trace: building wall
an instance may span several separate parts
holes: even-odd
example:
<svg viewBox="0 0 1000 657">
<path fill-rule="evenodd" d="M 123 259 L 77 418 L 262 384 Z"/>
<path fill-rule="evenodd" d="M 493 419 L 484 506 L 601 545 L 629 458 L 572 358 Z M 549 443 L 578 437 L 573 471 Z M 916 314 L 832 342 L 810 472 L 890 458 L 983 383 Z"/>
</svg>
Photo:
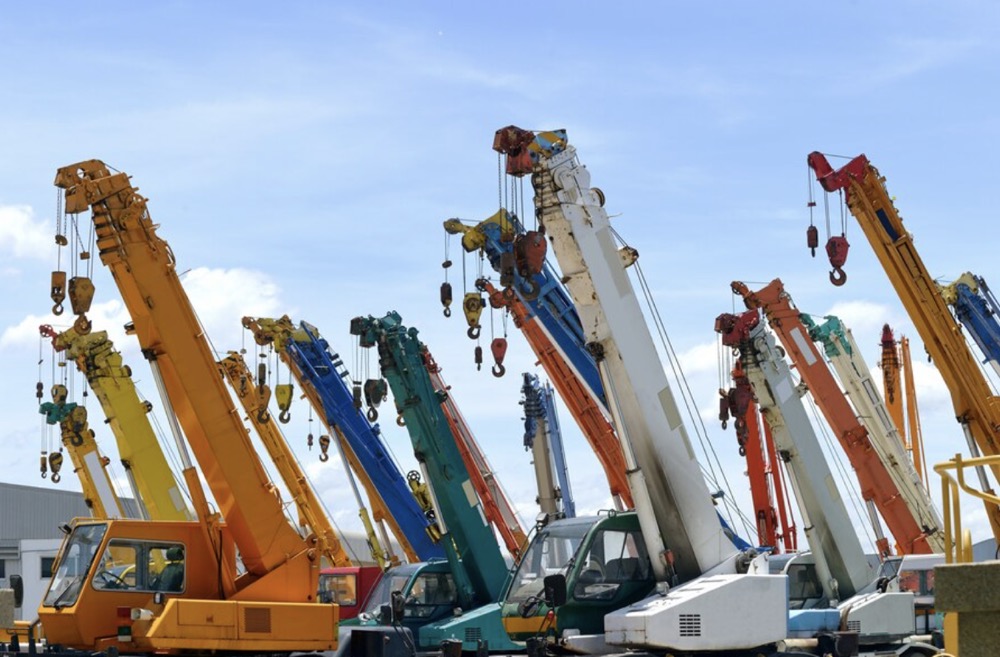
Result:
<svg viewBox="0 0 1000 657">
<path fill-rule="evenodd" d="M 61 544 L 62 539 L 26 539 L 20 542 L 20 556 L 19 565 L 24 584 L 24 601 L 22 606 L 18 611 L 17 619 L 30 620 L 37 618 L 37 610 L 48 587 L 50 579 L 47 574 L 42 572 L 43 559 L 54 559 Z"/>
</svg>

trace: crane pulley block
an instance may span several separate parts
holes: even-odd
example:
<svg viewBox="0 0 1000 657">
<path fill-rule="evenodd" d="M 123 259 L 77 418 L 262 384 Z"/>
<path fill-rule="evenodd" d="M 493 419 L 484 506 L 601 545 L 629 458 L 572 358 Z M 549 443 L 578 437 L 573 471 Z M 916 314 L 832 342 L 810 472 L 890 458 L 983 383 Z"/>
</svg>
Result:
<svg viewBox="0 0 1000 657">
<path fill-rule="evenodd" d="M 51 452 L 48 457 L 48 465 L 52 475 L 52 483 L 59 483 L 61 477 L 60 472 L 63 462 L 63 456 L 62 452 Z"/>
<path fill-rule="evenodd" d="M 331 441 L 331 439 L 329 435 L 324 434 L 320 436 L 318 441 L 320 450 L 319 460 L 322 462 L 328 461 L 329 457 L 328 451 Z"/>
<path fill-rule="evenodd" d="M 517 257 L 514 252 L 506 251 L 500 254 L 500 264 L 499 269 L 500 285 L 505 288 L 509 288 L 515 284 L 515 276 L 517 269 Z"/>
<path fill-rule="evenodd" d="M 91 279 L 87 277 L 74 276 L 69 280 L 68 291 L 70 301 L 74 314 L 78 315 L 82 315 L 90 311 L 95 289 Z"/>
<path fill-rule="evenodd" d="M 277 405 L 280 410 L 279 421 L 284 424 L 290 420 L 290 416 L 289 412 L 292 401 L 294 390 L 293 384 L 288 383 L 286 384 L 277 384 L 274 391 Z"/>
<path fill-rule="evenodd" d="M 830 273 L 830 279 L 833 284 L 837 286 L 841 286 L 847 281 L 847 274 L 843 272 L 842 268 L 846 261 L 849 249 L 849 244 L 845 235 L 839 236 L 831 236 L 826 245 L 826 249 L 832 269 Z"/>
<path fill-rule="evenodd" d="M 482 311 L 485 306 L 485 302 L 481 294 L 474 292 L 469 292 L 465 294 L 463 302 L 463 309 L 469 328 L 467 332 L 468 336 L 472 339 L 478 339 L 481 329 L 479 321 Z"/>
<path fill-rule="evenodd" d="M 544 264 L 547 248 L 546 240 L 542 231 L 528 231 L 514 239 L 514 252 L 516 257 L 518 272 L 522 277 L 529 277 L 541 273 Z"/>
<path fill-rule="evenodd" d="M 443 313 L 445 317 L 451 317 L 451 311 L 450 306 L 453 300 L 453 293 L 451 284 L 446 281 L 441 284 L 440 291 L 440 298 L 443 308 Z"/>
<path fill-rule="evenodd" d="M 54 304 L 52 311 L 57 316 L 63 314 L 63 302 L 66 297 L 66 292 L 67 274 L 63 271 L 53 271 L 51 275 L 50 296 Z"/>
<path fill-rule="evenodd" d="M 365 402 L 368 407 L 367 417 L 372 422 L 376 421 L 378 417 L 377 407 L 387 398 L 388 388 L 387 382 L 383 379 L 367 379 L 364 384 L 364 396 Z"/>
<path fill-rule="evenodd" d="M 493 339 L 490 348 L 495 361 L 492 371 L 494 376 L 498 378 L 502 377 L 506 372 L 503 362 L 507 349 L 508 344 L 506 338 L 501 337 Z"/>
</svg>

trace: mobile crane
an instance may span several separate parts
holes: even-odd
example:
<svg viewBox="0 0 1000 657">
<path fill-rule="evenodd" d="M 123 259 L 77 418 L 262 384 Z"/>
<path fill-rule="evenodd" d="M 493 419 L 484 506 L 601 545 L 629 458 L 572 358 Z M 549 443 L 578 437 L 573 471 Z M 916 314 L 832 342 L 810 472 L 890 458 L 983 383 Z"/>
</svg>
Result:
<svg viewBox="0 0 1000 657">
<path fill-rule="evenodd" d="M 916 645 L 906 640 L 914 634 L 914 598 L 912 594 L 878 592 L 875 578 L 847 512 L 801 398 L 806 392 L 805 387 L 796 383 L 772 334 L 768 332 L 758 310 L 753 308 L 740 315 L 725 313 L 716 318 L 715 329 L 722 337 L 722 344 L 736 350 L 746 376 L 736 380 L 737 391 L 733 396 L 747 402 L 755 397 L 786 467 L 799 509 L 811 553 L 794 557 L 784 568 L 789 577 L 790 643 L 803 640 L 808 647 L 819 636 L 844 629 L 856 632 L 868 655 L 933 654 L 924 652 L 929 646 L 920 646 L 919 652 L 904 653 Z"/>
<path fill-rule="evenodd" d="M 510 555 L 517 561 L 527 542 L 526 535 L 514 508 L 501 486 L 450 392 L 441 375 L 440 370 L 429 351 L 426 351 L 425 363 L 431 382 L 435 389 L 449 392 L 441 401 L 441 406 L 476 493 L 481 502 L 486 519 L 493 527 L 505 544 Z"/>
<path fill-rule="evenodd" d="M 552 268 L 545 262 L 538 273 L 530 275 L 530 283 L 514 269 L 512 285 L 499 290 L 486 278 L 475 282 L 487 295 L 492 308 L 507 308 L 524 336 L 586 438 L 605 473 L 616 509 L 628 509 L 634 506 L 626 472 L 625 458 L 608 413 L 603 389 L 594 359 L 584 347 L 584 332 L 573 304 Z M 457 219 L 450 219 L 444 222 L 446 233 L 462 235 L 462 247 L 468 252 L 482 250 L 496 271 L 502 272 L 512 250 L 515 236 L 525 232 L 516 218 L 502 208 L 491 217 L 473 226 L 467 226 Z"/>
<path fill-rule="evenodd" d="M 926 490 L 928 481 L 925 463 L 921 428 L 919 419 L 917 398 L 908 338 L 901 335 L 898 345 L 889 324 L 884 324 L 881 338 L 883 382 L 886 404 L 902 442 Z"/>
<path fill-rule="evenodd" d="M 970 452 L 975 455 L 993 456 L 1000 454 L 1000 407 L 936 284 L 919 255 L 886 188 L 884 179 L 864 155 L 857 156 L 840 169 L 834 170 L 822 153 L 812 152 L 807 160 L 822 188 L 829 193 L 843 191 L 848 208 L 857 220 L 914 324 L 928 353 L 940 372 L 951 394 L 955 415 L 963 429 Z M 1000 507 L 984 499 L 985 506 L 994 536 L 1000 540 Z M 985 470 L 981 468 L 977 470 L 982 491 L 996 497 Z M 1000 467 L 993 466 L 993 478 L 1000 478 Z"/>
<path fill-rule="evenodd" d="M 106 520 L 77 520 L 64 542 L 51 583 L 38 613 L 48 642 L 87 651 L 106 650 L 127 653 L 182 652 L 272 652 L 331 650 L 337 646 L 337 606 L 316 602 L 320 558 L 317 535 L 302 536 L 288 520 L 273 483 L 268 478 L 222 380 L 207 339 L 179 279 L 170 246 L 158 236 L 147 209 L 147 202 L 130 183 L 126 173 L 113 173 L 99 160 L 89 160 L 58 169 L 55 185 L 64 190 L 65 212 L 75 214 L 91 208 L 100 258 L 113 275 L 133 321 L 125 328 L 137 337 L 158 385 L 184 467 L 183 475 L 196 510 L 198 522 Z M 197 472 L 186 449 L 189 443 L 222 516 L 210 512 Z M 85 333 L 90 324 L 82 311 L 74 324 Z M 150 568 L 161 559 L 168 563 L 159 573 Z"/>
<path fill-rule="evenodd" d="M 783 546 L 785 552 L 797 552 L 797 529 L 786 501 L 786 492 L 781 475 L 781 469 L 771 432 L 770 425 L 766 423 L 761 427 L 759 410 L 741 362 L 737 361 L 733 367 L 731 374 L 734 385 L 729 391 L 720 390 L 720 420 L 725 430 L 729 418 L 733 418 L 740 452 L 747 460 L 747 475 L 750 480 L 755 522 L 760 546 L 770 547 L 772 554 L 780 554 Z"/>
<path fill-rule="evenodd" d="M 878 518 L 880 513 L 903 554 L 921 554 L 933 552 L 931 535 L 938 532 L 939 526 L 926 495 L 921 493 L 905 461 L 901 463 L 883 431 L 873 435 L 858 418 L 815 344 L 809 339 L 809 331 L 779 278 L 764 287 L 754 293 L 742 282 L 733 282 L 732 291 L 742 297 L 748 308 L 763 310 L 805 383 L 813 391 L 815 401 L 832 429 L 855 471 L 876 537 L 877 548 L 882 558 L 891 554 L 888 540 L 885 536 Z M 848 373 L 852 365 L 838 358 L 845 376 L 855 380 L 861 375 L 856 371 Z M 874 392 L 868 376 L 868 387 L 873 390 L 859 390 L 857 385 L 848 392 Z M 859 393 L 853 400 L 858 404 L 865 402 Z M 933 540 L 933 546 L 940 546 L 939 538 Z"/>
<path fill-rule="evenodd" d="M 561 433 L 555 406 L 554 392 L 550 384 L 542 384 L 536 375 L 523 373 L 522 391 L 525 428 L 524 443 L 526 450 L 531 450 L 538 492 L 537 501 L 541 511 L 548 518 L 576 517 L 575 502 L 572 492 Z"/>
<path fill-rule="evenodd" d="M 762 559 L 738 552 L 721 526 L 626 270 L 639 256 L 633 248 L 616 249 L 602 193 L 590 187 L 590 174 L 577 160 L 575 148 L 567 143 L 565 131 L 534 133 L 511 126 L 497 131 L 493 148 L 506 156 L 506 173 L 513 175 L 531 174 L 537 218 L 549 239 L 584 329 L 584 342 L 596 361 L 614 423 L 625 455 L 636 512 L 611 518 L 574 519 L 552 523 L 537 534 L 516 572 L 503 608 L 509 633 L 524 639 L 547 630 L 558 641 L 575 647 L 601 638 L 583 638 L 604 630 L 604 642 L 629 648 L 663 650 L 744 650 L 772 644 L 786 636 L 785 579 L 765 574 L 736 574 L 766 569 Z M 571 597 L 550 616 L 548 606 L 541 601 L 541 583 L 548 576 L 564 577 Z M 655 581 L 661 582 L 664 594 L 641 600 L 652 591 Z M 698 583 L 665 591 L 671 585 L 694 581 Z"/>
<path fill-rule="evenodd" d="M 82 334 L 72 327 L 59 333 L 48 326 L 41 326 L 40 332 L 51 339 L 55 352 L 64 352 L 67 358 L 74 361 L 79 372 L 83 374 L 99 402 L 115 438 L 119 455 L 142 518 L 158 520 L 192 520 L 193 516 L 187 505 L 180 485 L 175 478 L 148 418 L 153 405 L 140 399 L 131 376 L 131 371 L 104 330 Z M 74 443 L 70 440 L 70 455 Z"/>
<path fill-rule="evenodd" d="M 425 561 L 444 557 L 433 509 L 425 503 L 422 507 L 418 499 L 426 499 L 426 493 L 415 498 L 411 485 L 424 492 L 417 473 L 404 478 L 386 446 L 379 425 L 371 423 L 360 409 L 360 392 L 356 401 L 354 391 L 347 385 L 350 375 L 339 355 L 331 351 L 329 344 L 316 327 L 303 321 L 296 325 L 285 315 L 278 319 L 243 317 L 243 325 L 251 331 L 257 344 L 263 346 L 272 345 L 280 358 L 290 370 L 308 400 L 343 453 L 347 465 L 361 481 L 373 510 L 371 519 L 357 493 L 361 518 L 376 561 L 384 567 L 398 565 L 399 559 L 387 551 L 391 545 L 385 526 L 397 539 L 408 561 Z M 376 394 L 375 403 L 381 400 L 381 394 Z"/>
<path fill-rule="evenodd" d="M 507 637 L 501 622 L 499 601 L 507 574 L 507 568 L 492 529 L 486 520 L 481 503 L 471 483 L 469 469 L 462 458 L 442 405 L 449 395 L 447 389 L 435 384 L 431 374 L 437 367 L 415 329 L 403 326 L 397 313 L 391 312 L 382 318 L 358 317 L 351 321 L 351 334 L 358 336 L 360 348 L 377 348 L 380 369 L 392 392 L 398 416 L 397 422 L 407 427 L 422 474 L 429 484 L 447 558 L 447 569 L 435 573 L 427 568 L 423 577 L 418 574 L 409 577 L 401 594 L 406 603 L 401 621 L 416 637 L 418 649 L 436 649 L 445 640 L 461 640 L 463 650 L 478 650 L 487 645 L 490 651 L 508 651 L 518 649 Z M 390 570 L 383 581 L 391 581 L 394 573 Z"/>
<path fill-rule="evenodd" d="M 52 401 L 41 404 L 39 411 L 45 416 L 47 424 L 60 426 L 61 441 L 69 455 L 82 486 L 84 501 L 94 518 L 122 518 L 127 517 L 107 469 L 108 459 L 101 455 L 88 421 L 87 409 L 74 402 L 68 402 L 68 390 L 65 385 L 56 384 L 51 387 Z M 61 453 L 52 453 L 49 458 L 53 483 L 59 483 L 61 476 Z M 43 454 L 42 461 L 44 467 L 47 459 Z"/>
<path fill-rule="evenodd" d="M 836 316 L 827 316 L 821 325 L 805 313 L 800 317 L 809 329 L 810 339 L 823 344 L 825 352 L 846 391 L 846 396 L 852 403 L 858 416 L 868 429 L 873 446 L 907 502 L 907 506 L 925 532 L 927 545 L 932 553 L 944 552 L 944 543 L 941 519 L 913 464 L 904 452 L 902 441 L 850 330 Z M 910 553 L 901 547 L 900 551 L 905 554 Z"/>
</svg>

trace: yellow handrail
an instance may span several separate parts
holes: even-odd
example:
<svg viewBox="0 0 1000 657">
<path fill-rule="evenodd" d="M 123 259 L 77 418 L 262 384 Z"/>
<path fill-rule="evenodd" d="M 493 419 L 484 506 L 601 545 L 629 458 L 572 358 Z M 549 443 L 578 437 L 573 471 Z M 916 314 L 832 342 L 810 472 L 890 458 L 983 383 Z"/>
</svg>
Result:
<svg viewBox="0 0 1000 657">
<path fill-rule="evenodd" d="M 934 465 L 934 470 L 942 477 L 942 504 L 944 515 L 945 551 L 946 563 L 968 563 L 972 561 L 972 543 L 971 534 L 967 529 L 963 531 L 962 525 L 959 489 L 973 496 L 994 504 L 1000 504 L 1000 497 L 974 488 L 965 482 L 965 467 L 1000 466 L 1000 456 L 989 456 L 970 458 L 965 458 L 960 454 L 956 454 L 952 460 Z M 954 478 L 949 471 L 954 471 Z"/>
</svg>

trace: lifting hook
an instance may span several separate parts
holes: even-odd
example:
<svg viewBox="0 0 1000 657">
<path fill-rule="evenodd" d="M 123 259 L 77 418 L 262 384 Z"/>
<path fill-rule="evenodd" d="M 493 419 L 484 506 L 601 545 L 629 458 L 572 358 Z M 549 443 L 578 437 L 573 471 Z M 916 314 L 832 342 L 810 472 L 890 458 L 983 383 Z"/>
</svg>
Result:
<svg viewBox="0 0 1000 657">
<path fill-rule="evenodd" d="M 369 421 L 373 422 L 377 421 L 378 417 L 378 412 L 376 407 L 370 406 L 367 411 L 366 415 Z"/>
<path fill-rule="evenodd" d="M 58 316 L 63 313 L 63 302 L 66 296 L 66 288 L 67 276 L 65 271 L 53 271 L 51 277 L 50 296 L 54 303 L 52 310 L 53 314 Z"/>
<path fill-rule="evenodd" d="M 483 360 L 483 354 L 481 346 L 477 345 L 474 350 L 474 361 L 477 367 L 477 371 L 480 371 Z"/>
<path fill-rule="evenodd" d="M 396 420 L 396 424 L 401 427 L 405 427 L 406 426 L 406 422 L 404 417 L 402 413 L 398 413 Z"/>
<path fill-rule="evenodd" d="M 849 249 L 849 244 L 845 235 L 830 237 L 826 245 L 826 249 L 832 269 L 829 276 L 831 283 L 836 286 L 841 286 L 847 281 L 847 276 L 842 268 L 846 261 Z"/>
<path fill-rule="evenodd" d="M 491 351 L 495 361 L 492 371 L 493 375 L 498 378 L 502 377 L 506 372 L 503 362 L 507 348 L 507 339 L 502 338 L 495 338 L 491 343 Z"/>
<path fill-rule="evenodd" d="M 325 462 L 329 460 L 328 450 L 331 440 L 329 436 L 324 434 L 319 437 L 319 445 L 321 452 L 318 459 L 322 462 Z"/>
<path fill-rule="evenodd" d="M 440 299 L 443 306 L 444 306 L 443 313 L 445 317 L 451 317 L 451 311 L 450 306 L 453 300 L 452 287 L 450 283 L 446 281 L 441 284 L 440 293 Z"/>
<path fill-rule="evenodd" d="M 264 424 L 268 422 L 270 418 L 269 413 L 266 408 L 262 408 L 258 410 L 256 417 L 259 423 Z"/>
</svg>

